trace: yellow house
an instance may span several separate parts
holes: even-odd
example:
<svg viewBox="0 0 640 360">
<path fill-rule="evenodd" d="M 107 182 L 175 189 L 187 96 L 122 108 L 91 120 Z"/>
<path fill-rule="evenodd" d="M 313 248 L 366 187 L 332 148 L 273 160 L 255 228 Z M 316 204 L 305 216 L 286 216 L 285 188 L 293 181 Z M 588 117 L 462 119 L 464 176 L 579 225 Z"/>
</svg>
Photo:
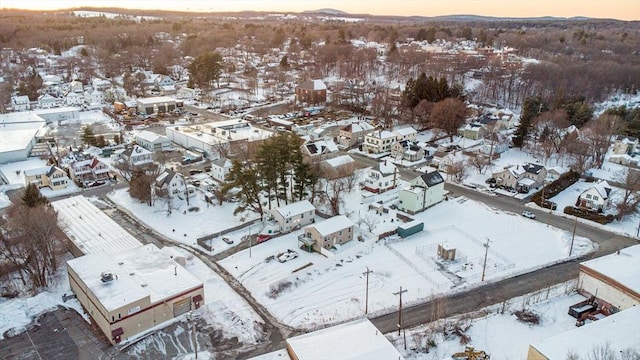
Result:
<svg viewBox="0 0 640 360">
<path fill-rule="evenodd" d="M 65 171 L 56 166 L 47 166 L 38 168 L 30 169 L 24 171 L 25 181 L 25 186 L 31 183 L 35 184 L 39 188 L 48 187 L 54 190 L 66 189 L 70 181 L 70 180 Z"/>
</svg>

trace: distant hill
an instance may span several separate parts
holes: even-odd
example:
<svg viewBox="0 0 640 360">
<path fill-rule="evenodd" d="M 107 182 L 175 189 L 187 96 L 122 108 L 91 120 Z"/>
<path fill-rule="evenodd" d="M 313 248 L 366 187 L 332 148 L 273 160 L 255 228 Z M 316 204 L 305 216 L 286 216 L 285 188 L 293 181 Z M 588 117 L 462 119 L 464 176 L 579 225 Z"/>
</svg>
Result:
<svg viewBox="0 0 640 360">
<path fill-rule="evenodd" d="M 340 10 L 328 8 L 322 8 L 324 9 L 313 10 L 309 10 L 302 12 L 304 13 L 311 14 L 309 13 L 318 14 L 337 15 L 349 15 L 349 13 Z"/>
</svg>

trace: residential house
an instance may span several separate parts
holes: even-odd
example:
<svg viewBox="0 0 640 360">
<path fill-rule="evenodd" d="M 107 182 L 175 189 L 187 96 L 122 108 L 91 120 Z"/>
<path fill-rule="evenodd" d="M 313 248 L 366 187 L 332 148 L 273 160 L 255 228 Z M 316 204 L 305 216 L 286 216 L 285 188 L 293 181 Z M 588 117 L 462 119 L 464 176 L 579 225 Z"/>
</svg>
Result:
<svg viewBox="0 0 640 360">
<path fill-rule="evenodd" d="M 371 168 L 368 173 L 366 178 L 363 183 L 363 187 L 364 189 L 374 193 L 381 193 L 391 189 L 395 188 L 400 177 L 397 167 L 393 163 L 386 161 L 380 163 L 375 167 Z"/>
<path fill-rule="evenodd" d="M 308 142 L 301 145 L 300 149 L 305 161 L 312 163 L 316 163 L 336 156 L 339 154 L 337 145 L 331 140 L 319 140 L 314 142 Z"/>
<path fill-rule="evenodd" d="M 35 184 L 39 188 L 48 187 L 53 190 L 59 190 L 67 188 L 70 182 L 66 172 L 57 166 L 48 166 L 37 168 L 24 170 L 25 182 L 25 186 L 31 183 Z"/>
<path fill-rule="evenodd" d="M 69 91 L 72 92 L 79 94 L 82 94 L 84 91 L 84 87 L 81 81 L 75 80 L 73 80 L 69 85 Z"/>
<path fill-rule="evenodd" d="M 30 101 L 28 96 L 24 95 L 22 96 L 15 96 L 11 97 L 11 104 L 13 111 L 17 112 L 18 111 L 26 111 L 31 109 L 31 106 Z"/>
<path fill-rule="evenodd" d="M 197 90 L 190 88 L 186 87 L 182 87 L 176 91 L 176 98 L 181 99 L 194 99 L 197 95 Z"/>
<path fill-rule="evenodd" d="M 485 129 L 483 125 L 479 123 L 471 123 L 466 125 L 458 130 L 458 134 L 466 139 L 477 140 L 484 138 L 485 133 Z"/>
<path fill-rule="evenodd" d="M 367 153 L 380 154 L 386 153 L 391 151 L 392 146 L 396 141 L 396 133 L 384 130 L 378 130 L 368 133 L 365 137 L 364 142 L 362 146 L 362 150 Z"/>
<path fill-rule="evenodd" d="M 162 197 L 171 198 L 178 197 L 186 193 L 187 186 L 185 180 L 182 174 L 176 172 L 169 169 L 165 169 L 161 174 L 157 176 L 154 182 L 153 189 L 154 193 L 158 196 Z"/>
<path fill-rule="evenodd" d="M 53 108 L 58 106 L 58 101 L 60 100 L 56 98 L 49 94 L 46 94 L 39 96 L 37 101 L 38 105 L 39 108 L 44 109 Z"/>
<path fill-rule="evenodd" d="M 94 91 L 89 91 L 85 92 L 84 96 L 85 98 L 85 102 L 91 105 L 96 106 L 104 103 L 104 92 L 99 90 L 92 90 Z"/>
<path fill-rule="evenodd" d="M 119 158 L 134 167 L 146 166 L 153 163 L 152 154 L 150 151 L 138 145 L 134 145 L 124 150 L 124 151 L 119 154 Z"/>
<path fill-rule="evenodd" d="M 156 152 L 173 151 L 174 149 L 171 141 L 168 137 L 152 132 L 144 130 L 136 134 L 135 139 L 135 143 L 150 151 L 154 153 Z"/>
<path fill-rule="evenodd" d="M 70 92 L 65 96 L 64 100 L 65 104 L 69 106 L 80 106 L 84 103 L 85 99 L 84 98 L 81 94 L 74 92 Z"/>
<path fill-rule="evenodd" d="M 364 142 L 365 136 L 369 133 L 375 129 L 372 125 L 366 122 L 362 121 L 350 124 L 340 129 L 338 140 L 338 145 L 344 148 L 350 148 L 358 145 Z"/>
<path fill-rule="evenodd" d="M 101 91 L 103 92 L 112 87 L 112 85 L 110 81 L 99 78 L 93 78 L 92 81 L 92 88 L 96 90 Z"/>
<path fill-rule="evenodd" d="M 326 178 L 331 179 L 342 178 L 350 175 L 354 173 L 355 167 L 355 161 L 348 155 L 342 155 L 322 161 L 319 165 L 322 176 Z"/>
<path fill-rule="evenodd" d="M 304 200 L 293 203 L 271 210 L 270 213 L 273 218 L 280 228 L 280 232 L 288 232 L 299 228 L 305 225 L 312 223 L 314 220 L 315 207 L 307 200 Z"/>
<path fill-rule="evenodd" d="M 310 105 L 321 104 L 326 102 L 326 95 L 327 89 L 325 84 L 320 80 L 307 80 L 302 83 L 296 87 L 295 91 L 296 97 L 296 101 L 299 103 L 305 103 Z"/>
<path fill-rule="evenodd" d="M 226 177 L 231 170 L 232 166 L 231 160 L 224 158 L 219 158 L 219 159 L 211 161 L 211 176 L 215 179 L 219 181 L 225 181 Z"/>
<path fill-rule="evenodd" d="M 548 169 L 547 172 L 545 182 L 548 183 L 552 182 L 558 179 L 564 174 L 568 172 L 568 169 L 565 168 L 560 166 L 556 166 Z"/>
<path fill-rule="evenodd" d="M 528 163 L 521 166 L 519 165 L 507 167 L 501 171 L 491 174 L 496 181 L 497 185 L 507 188 L 511 188 L 521 192 L 527 192 L 532 189 L 537 188 L 544 185 L 545 179 L 548 171 L 541 165 Z"/>
<path fill-rule="evenodd" d="M 391 150 L 391 157 L 397 161 L 400 160 L 405 160 L 409 162 L 414 162 L 425 159 L 425 149 L 421 146 L 414 142 L 409 140 L 401 140 L 403 141 L 398 141 L 393 144 Z"/>
<path fill-rule="evenodd" d="M 456 167 L 456 165 L 460 164 L 464 161 L 464 157 L 461 152 L 457 151 L 435 151 L 431 161 L 431 165 L 437 168 L 437 170 L 443 173 L 448 174 L 452 174 Z"/>
<path fill-rule="evenodd" d="M 400 190 L 399 195 L 399 200 L 398 209 L 405 212 L 412 214 L 422 211 L 442 201 L 444 196 L 444 180 L 441 174 L 437 171 L 433 171 L 414 178 L 410 183 L 410 187 Z"/>
<path fill-rule="evenodd" d="M 619 135 L 614 139 L 613 150 L 613 154 L 618 155 L 632 155 L 636 150 L 638 143 L 638 139 L 634 137 L 628 136 Z"/>
<path fill-rule="evenodd" d="M 316 223 L 304 228 L 304 234 L 299 235 L 298 240 L 309 249 L 320 252 L 320 248 L 329 249 L 337 245 L 341 245 L 352 240 L 354 235 L 354 224 L 350 219 L 343 215 L 339 215 Z"/>
<path fill-rule="evenodd" d="M 79 184 L 85 185 L 91 182 L 104 180 L 108 180 L 110 176 L 110 170 L 108 165 L 94 157 L 92 158 L 75 161 L 69 164 L 69 172 L 72 180 Z"/>
<path fill-rule="evenodd" d="M 173 79 L 166 75 L 158 75 L 154 80 L 154 85 L 155 89 L 159 91 L 163 95 L 172 94 L 176 94 L 176 83 Z"/>
<path fill-rule="evenodd" d="M 611 187 L 605 180 L 600 180 L 591 187 L 581 193 L 578 198 L 577 203 L 577 207 L 588 209 L 593 211 L 602 212 L 609 204 L 609 198 L 611 191 Z"/>
<path fill-rule="evenodd" d="M 416 141 L 417 136 L 417 132 L 413 127 L 409 126 L 407 127 L 400 128 L 393 130 L 396 135 L 396 141 Z"/>
</svg>

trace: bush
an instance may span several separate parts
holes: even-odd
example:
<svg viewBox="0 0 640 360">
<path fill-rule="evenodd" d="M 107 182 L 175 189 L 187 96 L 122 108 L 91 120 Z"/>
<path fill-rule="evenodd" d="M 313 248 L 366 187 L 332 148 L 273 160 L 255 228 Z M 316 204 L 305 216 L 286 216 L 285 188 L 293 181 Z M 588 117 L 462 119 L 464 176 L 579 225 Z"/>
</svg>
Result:
<svg viewBox="0 0 640 360">
<path fill-rule="evenodd" d="M 599 214 L 593 211 L 577 208 L 572 206 L 568 206 L 564 208 L 564 213 L 567 214 L 572 215 L 602 224 L 607 224 L 613 222 L 614 216 L 610 214 L 606 215 Z"/>
<path fill-rule="evenodd" d="M 543 188 L 543 189 L 535 193 L 532 197 L 532 201 L 538 205 L 542 207 L 549 208 L 549 204 L 544 201 L 557 195 L 564 190 L 575 183 L 580 179 L 580 174 L 574 171 L 570 171 L 560 176 L 558 179 L 557 179 Z M 544 193 L 544 199 L 542 198 Z"/>
</svg>

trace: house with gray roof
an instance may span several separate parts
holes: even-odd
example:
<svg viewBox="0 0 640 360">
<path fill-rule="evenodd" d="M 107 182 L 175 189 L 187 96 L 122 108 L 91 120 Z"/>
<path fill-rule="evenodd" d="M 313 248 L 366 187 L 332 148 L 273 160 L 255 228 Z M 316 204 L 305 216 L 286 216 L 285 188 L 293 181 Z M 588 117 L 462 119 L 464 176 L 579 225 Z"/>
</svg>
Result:
<svg viewBox="0 0 640 360">
<path fill-rule="evenodd" d="M 398 209 L 410 214 L 414 214 L 422 211 L 442 201 L 444 197 L 444 179 L 439 171 L 433 171 L 414 178 L 410 183 L 409 187 L 400 190 L 398 194 Z"/>
</svg>

